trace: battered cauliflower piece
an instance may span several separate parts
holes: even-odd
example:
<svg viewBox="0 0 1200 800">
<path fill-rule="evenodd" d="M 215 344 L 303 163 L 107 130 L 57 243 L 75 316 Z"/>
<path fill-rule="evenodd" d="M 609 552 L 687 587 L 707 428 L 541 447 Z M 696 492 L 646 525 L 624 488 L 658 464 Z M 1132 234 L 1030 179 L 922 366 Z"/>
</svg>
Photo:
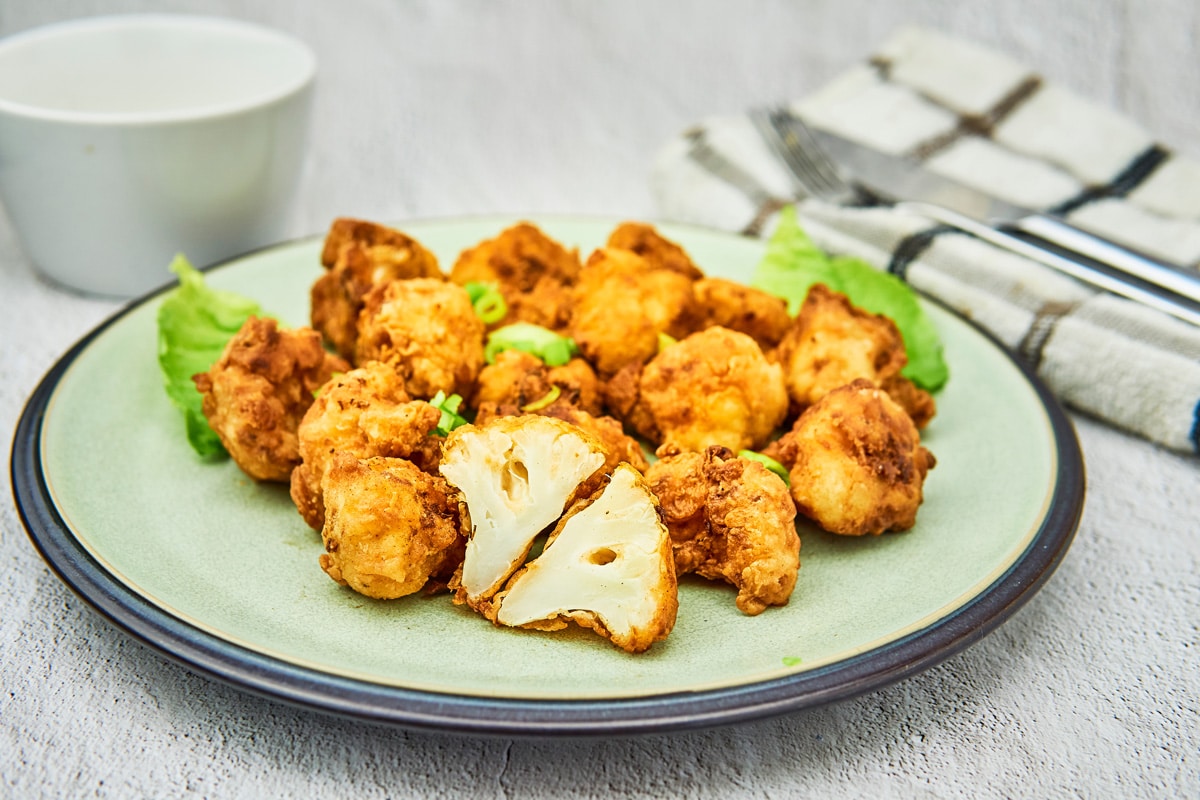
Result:
<svg viewBox="0 0 1200 800">
<path fill-rule="evenodd" d="M 779 344 L 792 322 L 783 299 L 746 285 L 718 278 L 706 278 L 695 283 L 694 290 L 701 307 L 704 311 L 704 327 L 719 326 L 744 333 L 752 337 L 765 352 Z"/>
<path fill-rule="evenodd" d="M 607 247 L 593 253 L 581 274 L 574 293 L 575 310 L 570 332 L 582 354 L 603 378 L 611 376 L 628 364 L 644 364 L 658 352 L 661 333 L 679 340 L 700 327 L 703 314 L 693 292 L 693 279 L 669 269 L 655 269 L 651 263 L 633 251 Z"/>
<path fill-rule="evenodd" d="M 670 442 L 688 450 L 701 451 L 713 444 L 734 450 L 755 449 L 766 442 L 787 415 L 788 401 L 781 366 L 769 362 L 750 336 L 720 327 L 710 327 L 666 348 L 643 368 L 632 364 L 605 387 L 610 411 L 645 438 L 658 443 Z"/>
<path fill-rule="evenodd" d="M 569 619 L 611 640 L 615 645 L 631 653 L 642 652 L 668 635 L 674 624 L 678 607 L 677 586 L 670 536 L 662 523 L 655 498 L 639 472 L 624 464 L 614 471 L 610 480 L 594 500 L 582 502 L 565 515 L 547 541 L 542 553 L 517 573 L 497 597 L 496 623 L 550 631 L 565 628 Z"/>
<path fill-rule="evenodd" d="M 869 380 L 877 386 L 897 375 L 907 362 L 903 340 L 891 319 L 852 306 L 847 297 L 821 284 L 815 284 L 810 289 L 792 325 L 774 353 L 774 360 L 783 366 L 788 392 L 797 413 L 819 400 L 830 391 L 860 378 Z"/>
<path fill-rule="evenodd" d="M 403 382 L 392 368 L 380 362 L 369 362 L 363 366 L 334 377 L 320 392 L 298 427 L 300 464 L 291 474 L 291 497 L 309 527 L 320 530 L 325 522 L 323 479 L 336 453 L 343 453 L 362 458 L 377 456 L 408 459 L 426 471 L 436 470 L 440 457 L 442 438 L 433 435 L 442 415 L 438 409 L 426 402 L 413 400 L 405 390 Z"/>
<path fill-rule="evenodd" d="M 315 391 L 329 380 L 334 373 L 348 371 L 349 365 L 342 359 L 327 353 L 322 347 L 320 334 L 309 328 L 279 330 L 276 320 L 251 316 L 228 342 L 220 358 L 207 372 L 192 376 L 197 389 L 203 395 L 202 410 L 210 425 L 235 462 L 248 475 L 257 480 L 286 482 L 295 466 L 301 462 L 297 434 L 301 419 L 313 401 Z"/>
<path fill-rule="evenodd" d="M 364 595 L 380 599 L 393 599 L 418 592 L 436 577 L 448 578 L 461 559 L 462 543 L 458 530 L 457 505 L 443 477 L 427 474 L 405 459 L 379 457 L 363 459 L 337 452 L 325 477 L 325 523 L 321 532 L 326 551 L 320 558 L 320 566 L 334 581 Z"/>
<path fill-rule="evenodd" d="M 738 588 L 736 606 L 746 615 L 757 615 L 772 605 L 786 605 L 794 588 L 799 570 L 800 541 L 794 525 L 796 510 L 785 483 L 758 462 L 736 456 L 726 448 L 710 447 L 702 454 L 667 445 L 657 451 L 659 458 L 645 474 L 649 485 L 661 503 L 664 519 L 671 536 L 677 575 L 694 573 L 711 580 L 722 580 Z"/>
<path fill-rule="evenodd" d="M 926 474 L 937 463 L 932 453 L 921 445 L 919 433 L 908 414 L 883 391 L 864 379 L 834 390 L 805 411 L 774 448 L 780 462 L 789 468 L 792 496 L 800 513 L 814 520 L 823 530 L 842 535 L 863 535 L 910 529 L 915 524 L 917 511 L 923 499 L 923 485 Z"/>
<path fill-rule="evenodd" d="M 566 330 L 571 318 L 571 287 L 577 279 L 581 266 L 577 249 L 568 249 L 528 222 L 522 222 L 503 231 L 496 238 L 488 240 L 462 252 L 451 270 L 450 279 L 461 285 L 471 282 L 496 283 L 508 307 L 507 316 L 493 324 L 498 327 L 518 321 L 528 322 L 559 332 Z"/>
<path fill-rule="evenodd" d="M 314 284 L 311 290 L 311 323 L 344 358 L 351 359 L 355 356 L 358 318 L 366 296 L 375 287 L 393 280 L 416 278 L 443 278 L 436 257 L 415 240 L 399 231 L 370 222 L 347 218 L 339 218 L 333 222 L 324 242 L 320 263 L 328 270 Z"/>
<path fill-rule="evenodd" d="M 552 404 L 544 408 L 529 412 L 517 406 L 497 404 L 489 402 L 478 407 L 475 424 L 483 424 L 497 417 L 531 414 L 556 418 L 577 426 L 596 438 L 604 448 L 606 458 L 604 470 L 608 474 L 621 463 L 628 463 L 640 472 L 645 472 L 649 465 L 640 443 L 625 433 L 622 424 L 611 416 L 596 416 L 568 404 Z"/>
<path fill-rule="evenodd" d="M 476 407 L 492 404 L 522 407 L 533 405 L 539 408 L 571 405 L 597 417 L 604 413 L 599 379 L 589 364 L 583 359 L 574 358 L 564 365 L 553 368 L 532 354 L 517 350 L 505 350 L 497 354 L 493 363 L 484 367 L 479 374 L 472 403 Z"/>
<path fill-rule="evenodd" d="M 676 243 L 663 237 L 652 225 L 636 222 L 624 222 L 612 231 L 607 241 L 607 247 L 631 251 L 643 257 L 655 269 L 666 269 L 680 274 L 694 281 L 703 278 L 703 274 L 683 248 Z"/>
<path fill-rule="evenodd" d="M 359 322 L 356 356 L 358 363 L 376 360 L 390 364 L 404 380 L 408 392 L 414 396 L 428 398 L 440 391 L 446 394 L 467 395 L 484 363 L 484 345 L 485 325 L 476 314 L 468 294 L 462 287 L 448 282 L 424 278 L 393 281 L 377 288 L 367 297 Z"/>
<path fill-rule="evenodd" d="M 926 427 L 936 414 L 936 402 L 930 393 L 916 386 L 913 382 L 901 375 L 894 375 L 883 382 L 880 387 L 899 405 L 906 411 L 918 429 L 922 430 Z"/>
<path fill-rule="evenodd" d="M 606 463 L 602 444 L 580 429 L 561 420 L 528 414 L 520 417 L 499 417 L 483 425 L 467 425 L 454 429 L 445 440 L 439 471 L 460 492 L 465 509 L 461 519 L 469 532 L 461 575 L 456 578 L 457 599 L 487 614 L 486 603 L 524 562 L 536 537 L 559 519 L 567 505 L 591 489 L 592 480 Z"/>
</svg>

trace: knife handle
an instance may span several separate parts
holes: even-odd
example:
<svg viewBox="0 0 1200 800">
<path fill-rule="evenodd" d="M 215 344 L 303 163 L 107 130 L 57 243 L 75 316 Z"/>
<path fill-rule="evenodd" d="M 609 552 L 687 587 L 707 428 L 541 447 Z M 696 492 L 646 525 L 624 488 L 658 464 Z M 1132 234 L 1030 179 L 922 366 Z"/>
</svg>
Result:
<svg viewBox="0 0 1200 800">
<path fill-rule="evenodd" d="M 1200 302 L 1129 274 L 1120 272 L 1100 262 L 1029 235 L 1000 230 L 944 208 L 925 203 L 904 201 L 895 204 L 895 208 L 926 217 L 968 233 L 1001 248 L 1033 260 L 1083 282 L 1158 310 L 1194 325 L 1200 326 Z"/>
<path fill-rule="evenodd" d="M 1173 265 L 1078 228 L 1061 219 L 1041 214 L 1033 214 L 1015 221 L 1012 227 L 1071 252 L 1080 254 L 1123 273 L 1128 273 L 1147 283 L 1153 284 L 1200 302 L 1200 274 L 1191 273 Z"/>
</svg>

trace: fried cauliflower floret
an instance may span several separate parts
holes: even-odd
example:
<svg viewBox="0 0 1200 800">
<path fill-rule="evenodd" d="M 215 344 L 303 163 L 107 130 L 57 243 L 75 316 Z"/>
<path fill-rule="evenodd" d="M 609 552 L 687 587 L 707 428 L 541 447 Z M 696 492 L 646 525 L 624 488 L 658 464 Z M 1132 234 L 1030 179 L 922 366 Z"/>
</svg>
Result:
<svg viewBox="0 0 1200 800">
<path fill-rule="evenodd" d="M 577 279 L 581 266 L 577 249 L 568 249 L 528 222 L 522 222 L 503 231 L 494 239 L 487 240 L 461 253 L 450 273 L 450 279 L 461 286 L 471 282 L 495 283 L 507 303 L 508 314 L 494 326 L 524 321 L 557 331 L 567 330 L 571 315 L 571 287 Z"/>
<path fill-rule="evenodd" d="M 323 350 L 319 333 L 309 328 L 280 330 L 275 320 L 251 316 L 230 340 L 216 363 L 206 372 L 192 376 L 197 389 L 203 395 L 202 410 L 210 425 L 235 462 L 249 476 L 262 481 L 287 481 L 293 469 L 300 461 L 297 431 L 301 419 L 313 401 L 315 391 L 329 380 L 334 373 L 349 370 L 349 364 Z"/>
<path fill-rule="evenodd" d="M 780 298 L 746 285 L 718 278 L 706 278 L 696 282 L 694 288 L 699 303 L 704 312 L 704 327 L 719 326 L 744 333 L 752 337 L 765 352 L 778 344 L 791 325 L 792 320 L 788 314 L 786 302 Z"/>
<path fill-rule="evenodd" d="M 624 222 L 612 231 L 607 241 L 607 247 L 631 251 L 641 256 L 649 262 L 654 269 L 666 269 L 680 274 L 694 281 L 704 277 L 702 272 L 680 245 L 663 237 L 656 228 L 649 224 L 636 222 Z"/>
<path fill-rule="evenodd" d="M 790 431 L 781 438 L 775 449 L 782 464 L 789 467 L 792 495 L 798 511 L 829 532 L 846 535 L 876 534 L 912 528 L 922 499 L 925 475 L 936 464 L 933 454 L 921 445 L 919 433 L 908 414 L 883 391 L 864 379 L 832 391 L 802 414 Z"/>
<path fill-rule="evenodd" d="M 376 360 L 390 364 L 404 380 L 408 392 L 416 397 L 430 398 L 438 392 L 467 394 L 484 364 L 484 324 L 476 314 L 466 290 L 452 283 L 430 279 L 412 279 L 391 282 L 374 290 L 368 297 L 360 317 L 356 355 L 358 363 Z"/>
<path fill-rule="evenodd" d="M 899 373 L 907 361 L 901 335 L 891 320 L 853 306 L 847 297 L 821 284 L 815 284 L 810 289 L 794 321 L 774 353 L 774 360 L 783 366 L 788 393 L 797 412 L 815 403 L 832 390 L 862 377 L 878 386 Z"/>
<path fill-rule="evenodd" d="M 786 416 L 788 404 L 781 368 L 767 360 L 758 346 L 748 335 L 714 326 L 694 334 L 668 347 L 641 369 L 633 364 L 606 385 L 606 398 L 613 413 L 648 440 L 661 443 L 672 442 L 687 450 L 701 451 L 710 445 L 720 445 L 734 450 L 755 449 L 767 441 Z"/>
<path fill-rule="evenodd" d="M 551 631 L 566 627 L 568 620 L 595 631 L 630 653 L 642 652 L 668 635 L 674 624 L 678 607 L 677 586 L 670 537 L 660 518 L 656 500 L 640 474 L 628 465 L 621 465 L 595 499 L 579 503 L 558 524 L 540 555 L 517 573 L 497 597 L 496 623 Z"/>
<path fill-rule="evenodd" d="M 599 379 L 588 363 L 581 358 L 574 358 L 562 366 L 551 367 L 534 355 L 519 350 L 506 350 L 497 354 L 494 363 L 485 366 L 479 374 L 472 403 L 477 408 L 489 403 L 522 407 L 544 403 L 548 406 L 572 405 L 598 417 L 603 411 Z"/>
<path fill-rule="evenodd" d="M 352 359 L 355 354 L 358 318 L 366 295 L 375 287 L 393 280 L 416 278 L 443 278 L 436 257 L 415 240 L 396 230 L 370 222 L 340 217 L 334 221 L 326 237 L 321 256 L 321 263 L 327 270 L 314 284 L 311 291 L 311 323 L 344 358 Z"/>
<path fill-rule="evenodd" d="M 335 454 L 344 453 L 361 458 L 380 456 L 409 459 L 426 471 L 435 470 L 440 458 L 441 438 L 431 435 L 440 420 L 440 411 L 425 401 L 414 401 L 405 390 L 403 382 L 393 369 L 379 362 L 370 363 L 335 377 L 322 389 L 298 427 L 299 451 L 302 462 L 291 474 L 291 496 L 301 515 L 310 527 L 320 530 L 325 522 L 323 479 Z"/>
<path fill-rule="evenodd" d="M 362 459 L 343 453 L 336 453 L 323 482 L 326 514 L 322 535 L 326 551 L 320 558 L 320 567 L 335 581 L 367 596 L 382 599 L 393 599 L 418 592 L 435 576 L 449 577 L 461 556 L 461 540 L 458 530 L 457 503 L 443 477 L 427 474 L 405 459 L 379 457 Z"/>
<path fill-rule="evenodd" d="M 498 417 L 483 425 L 466 425 L 453 430 L 445 440 L 440 468 L 441 474 L 460 492 L 465 510 L 461 516 L 469 534 L 462 571 L 456 580 L 457 600 L 480 610 L 527 557 L 534 538 L 559 519 L 567 505 L 590 488 L 590 481 L 606 463 L 603 448 L 592 436 L 563 421 L 542 416 L 528 415 L 519 417 Z"/>
<path fill-rule="evenodd" d="M 916 386 L 913 382 L 901 375 L 897 374 L 883 381 L 880 387 L 899 405 L 906 411 L 918 429 L 924 429 L 936 414 L 936 402 L 930 393 Z"/>
<path fill-rule="evenodd" d="M 609 377 L 628 364 L 644 364 L 658 352 L 661 333 L 679 340 L 700 327 L 702 313 L 694 293 L 692 279 L 670 269 L 655 269 L 645 258 L 630 250 L 608 248 L 594 252 L 580 275 L 574 294 L 575 310 L 570 332 L 582 354 L 602 377 Z"/>
<path fill-rule="evenodd" d="M 661 505 L 665 522 L 671 534 L 677 575 L 694 573 L 708 579 L 725 581 L 738 589 L 736 605 L 746 615 L 757 615 L 769 606 L 787 604 L 798 576 L 800 543 L 794 524 L 796 510 L 785 483 L 758 462 L 736 456 L 726 448 L 710 447 L 702 454 L 667 445 L 658 450 L 658 457 L 645 476 Z"/>
<path fill-rule="evenodd" d="M 475 424 L 484 424 L 494 418 L 504 416 L 519 416 L 529 413 L 559 419 L 582 429 L 596 438 L 604 448 L 606 459 L 603 471 L 610 472 L 621 463 L 628 463 L 640 472 L 645 472 L 649 465 L 639 442 L 625 433 L 622 424 L 611 416 L 596 416 L 568 404 L 554 404 L 531 412 L 527 412 L 516 406 L 488 402 L 478 407 Z"/>
</svg>

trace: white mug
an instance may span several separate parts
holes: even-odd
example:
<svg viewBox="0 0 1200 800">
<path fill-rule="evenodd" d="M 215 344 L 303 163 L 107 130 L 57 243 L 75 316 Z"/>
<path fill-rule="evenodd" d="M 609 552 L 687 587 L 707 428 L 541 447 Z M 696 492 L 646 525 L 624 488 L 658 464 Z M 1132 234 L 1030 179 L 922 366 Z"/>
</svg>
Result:
<svg viewBox="0 0 1200 800">
<path fill-rule="evenodd" d="M 286 233 L 306 150 L 316 59 L 306 44 L 276 31 L 235 20 L 177 15 L 134 15 L 86 18 L 35 29 L 0 40 L 0 197 L 26 252 L 38 270 L 53 281 L 84 292 L 127 297 L 140 294 L 173 279 L 166 267 L 177 252 L 199 267 L 278 241 Z"/>
</svg>

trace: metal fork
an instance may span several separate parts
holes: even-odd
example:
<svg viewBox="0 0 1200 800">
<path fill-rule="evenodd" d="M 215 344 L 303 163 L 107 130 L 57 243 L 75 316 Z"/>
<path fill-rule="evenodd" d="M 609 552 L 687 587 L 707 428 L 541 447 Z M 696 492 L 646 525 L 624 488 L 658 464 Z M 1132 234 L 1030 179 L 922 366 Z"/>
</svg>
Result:
<svg viewBox="0 0 1200 800">
<path fill-rule="evenodd" d="M 922 202 L 901 201 L 892 207 L 928 217 L 943 225 L 970 234 L 995 246 L 1037 262 L 1098 289 L 1104 290 L 1158 310 L 1200 327 L 1200 302 L 1159 285 L 1119 272 L 1085 257 L 1036 245 L 1005 230 L 992 227 L 950 210 Z M 761 135 L 807 194 L 823 200 L 846 205 L 870 204 L 885 200 L 844 177 L 817 137 L 798 116 L 784 108 L 751 111 L 751 120 Z"/>
<path fill-rule="evenodd" d="M 855 185 L 843 175 L 806 124 L 797 116 L 784 108 L 756 109 L 749 114 L 751 121 L 763 139 L 788 169 L 800 196 L 811 196 L 838 204 L 858 204 L 875 198 L 863 188 Z"/>
</svg>

